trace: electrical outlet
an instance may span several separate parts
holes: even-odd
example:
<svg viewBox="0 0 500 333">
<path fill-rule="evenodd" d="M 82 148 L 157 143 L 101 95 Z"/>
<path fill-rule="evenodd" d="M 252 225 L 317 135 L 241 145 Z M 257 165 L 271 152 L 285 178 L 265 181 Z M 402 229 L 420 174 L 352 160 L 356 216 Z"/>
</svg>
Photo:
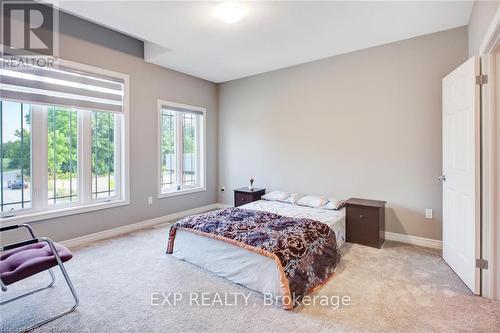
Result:
<svg viewBox="0 0 500 333">
<path fill-rule="evenodd" d="M 153 198 L 154 197 L 150 196 L 148 198 L 148 204 L 151 205 L 153 204 Z"/>
<path fill-rule="evenodd" d="M 428 219 L 432 219 L 433 217 L 433 210 L 431 209 L 425 209 L 425 217 Z"/>
</svg>

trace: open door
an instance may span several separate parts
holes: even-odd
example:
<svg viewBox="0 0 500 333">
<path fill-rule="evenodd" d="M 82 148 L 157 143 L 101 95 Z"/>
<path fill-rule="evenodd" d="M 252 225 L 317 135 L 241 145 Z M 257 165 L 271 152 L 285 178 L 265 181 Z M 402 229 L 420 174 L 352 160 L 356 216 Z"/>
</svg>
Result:
<svg viewBox="0 0 500 333">
<path fill-rule="evenodd" d="M 480 87 L 477 83 L 476 78 L 479 73 L 479 59 L 474 56 L 443 79 L 443 172 L 439 178 L 443 184 L 443 258 L 456 273 L 475 294 L 480 294 L 480 269 L 476 267 L 476 258 L 480 258 L 480 112 Z"/>
</svg>

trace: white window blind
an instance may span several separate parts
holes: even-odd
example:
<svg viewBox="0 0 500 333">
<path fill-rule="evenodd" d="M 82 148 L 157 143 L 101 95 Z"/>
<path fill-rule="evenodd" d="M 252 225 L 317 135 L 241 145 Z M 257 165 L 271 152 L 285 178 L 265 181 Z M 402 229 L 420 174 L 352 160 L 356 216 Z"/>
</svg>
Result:
<svg viewBox="0 0 500 333">
<path fill-rule="evenodd" d="M 116 113 L 123 113 L 124 81 L 120 79 L 85 72 L 61 66 L 57 68 L 33 67 L 23 66 L 18 68 L 8 67 L 0 68 L 0 94 L 4 100 L 20 100 L 36 104 L 67 106 L 75 108 Z"/>
</svg>

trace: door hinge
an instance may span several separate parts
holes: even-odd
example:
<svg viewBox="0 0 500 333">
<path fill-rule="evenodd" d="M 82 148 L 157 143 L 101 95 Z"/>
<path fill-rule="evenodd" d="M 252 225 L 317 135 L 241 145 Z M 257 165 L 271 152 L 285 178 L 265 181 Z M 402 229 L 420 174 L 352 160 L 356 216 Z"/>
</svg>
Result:
<svg viewBox="0 0 500 333">
<path fill-rule="evenodd" d="M 488 268 L 488 260 L 484 259 L 476 259 L 476 268 L 483 269 L 487 270 Z"/>
<path fill-rule="evenodd" d="M 477 75 L 476 78 L 476 84 L 479 85 L 483 85 L 488 83 L 488 76 L 485 74 L 481 74 L 483 75 Z"/>
</svg>

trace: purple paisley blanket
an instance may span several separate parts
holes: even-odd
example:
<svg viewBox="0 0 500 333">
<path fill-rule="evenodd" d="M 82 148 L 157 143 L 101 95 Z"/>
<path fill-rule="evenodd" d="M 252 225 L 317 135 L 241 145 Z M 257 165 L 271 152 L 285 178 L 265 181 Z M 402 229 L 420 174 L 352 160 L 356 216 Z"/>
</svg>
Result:
<svg viewBox="0 0 500 333">
<path fill-rule="evenodd" d="M 199 234 L 231 243 L 274 259 L 280 272 L 284 298 L 282 303 L 287 310 L 293 308 L 296 300 L 320 287 L 332 277 L 340 259 L 340 252 L 337 246 L 334 231 L 325 224 L 311 219 L 286 217 L 272 213 L 266 212 L 235 208 L 229 208 L 184 218 L 171 227 L 167 249 L 167 253 L 173 253 L 176 230 L 180 228 Z"/>
</svg>

